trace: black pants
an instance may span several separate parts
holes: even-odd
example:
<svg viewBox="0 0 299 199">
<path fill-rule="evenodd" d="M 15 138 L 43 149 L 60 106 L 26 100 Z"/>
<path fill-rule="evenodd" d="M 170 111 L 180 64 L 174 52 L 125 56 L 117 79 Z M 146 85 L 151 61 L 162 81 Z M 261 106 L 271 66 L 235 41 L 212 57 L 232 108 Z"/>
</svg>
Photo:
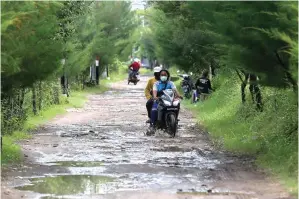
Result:
<svg viewBox="0 0 299 199">
<path fill-rule="evenodd" d="M 148 117 L 151 118 L 151 112 L 153 104 L 153 100 L 151 99 L 149 99 L 146 104 L 147 111 L 148 113 Z"/>
</svg>

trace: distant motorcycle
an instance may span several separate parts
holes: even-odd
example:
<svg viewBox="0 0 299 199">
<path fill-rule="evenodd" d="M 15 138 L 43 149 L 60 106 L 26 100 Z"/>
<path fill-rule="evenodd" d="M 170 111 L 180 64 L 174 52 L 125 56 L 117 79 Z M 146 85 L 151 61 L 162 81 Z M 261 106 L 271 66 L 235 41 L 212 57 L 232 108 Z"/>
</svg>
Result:
<svg viewBox="0 0 299 199">
<path fill-rule="evenodd" d="M 189 75 L 187 74 L 181 74 L 183 75 L 178 75 L 183 78 L 181 82 L 181 86 L 184 93 L 184 97 L 188 99 L 191 97 L 192 90 L 193 86 L 193 83 Z"/>
<path fill-rule="evenodd" d="M 161 110 L 162 115 L 162 119 L 161 123 L 157 124 L 154 124 L 155 128 L 151 131 L 147 131 L 146 135 L 150 135 L 154 134 L 157 129 L 159 129 L 163 130 L 173 137 L 175 137 L 177 131 L 178 123 L 178 118 L 177 118 L 180 106 L 180 99 L 177 99 L 173 96 L 175 95 L 172 89 L 167 89 L 163 91 L 163 95 L 158 99 L 158 103 L 161 108 L 162 106 L 162 112 Z"/>
<path fill-rule="evenodd" d="M 130 71 L 131 75 L 130 73 L 128 80 L 128 85 L 130 82 L 134 83 L 135 86 L 140 80 L 139 77 L 139 72 L 136 72 L 132 70 Z"/>
</svg>

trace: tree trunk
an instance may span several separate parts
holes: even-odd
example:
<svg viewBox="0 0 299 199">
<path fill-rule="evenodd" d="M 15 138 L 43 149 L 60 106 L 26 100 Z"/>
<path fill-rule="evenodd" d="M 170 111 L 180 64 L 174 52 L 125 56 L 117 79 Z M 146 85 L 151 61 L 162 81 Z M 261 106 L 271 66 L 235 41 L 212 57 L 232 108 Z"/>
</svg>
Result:
<svg viewBox="0 0 299 199">
<path fill-rule="evenodd" d="M 54 104 L 59 104 L 60 103 L 59 100 L 59 86 L 58 86 L 56 81 L 54 82 L 53 93 L 53 98 Z"/>
<path fill-rule="evenodd" d="M 276 56 L 278 60 L 278 61 L 284 70 L 286 75 L 287 79 L 292 86 L 294 92 L 297 92 L 298 90 L 298 85 L 297 83 L 293 78 L 286 65 L 284 64 L 277 51 L 275 51 Z"/>
<path fill-rule="evenodd" d="M 32 108 L 34 115 L 37 115 L 36 98 L 36 92 L 35 85 L 33 85 L 32 88 L 32 106 L 33 110 Z"/>
<path fill-rule="evenodd" d="M 76 78 L 76 82 L 80 87 L 81 84 L 80 75 L 77 75 Z"/>
<path fill-rule="evenodd" d="M 245 103 L 246 102 L 245 93 L 246 83 L 244 82 L 242 82 L 241 87 L 241 95 L 242 103 Z"/>
<path fill-rule="evenodd" d="M 241 84 L 241 95 L 242 103 L 245 103 L 246 100 L 245 95 L 245 89 L 247 84 L 246 80 L 246 76 L 244 81 L 239 71 L 237 70 L 239 69 L 235 69 L 236 72 L 238 76 L 242 83 Z"/>
<path fill-rule="evenodd" d="M 17 91 L 17 104 L 20 108 L 20 102 L 21 98 L 20 94 L 21 96 L 21 91 L 19 88 Z"/>
<path fill-rule="evenodd" d="M 211 62 L 210 66 L 211 68 L 211 73 L 212 77 L 215 77 L 216 76 L 215 71 L 216 68 L 215 64 L 216 66 L 216 61 L 212 59 Z"/>
<path fill-rule="evenodd" d="M 107 65 L 106 72 L 107 79 L 109 76 L 109 65 Z"/>
<path fill-rule="evenodd" d="M 209 66 L 209 78 L 211 82 L 212 80 L 212 68 L 213 67 Z"/>
<path fill-rule="evenodd" d="M 263 111 L 262 102 L 262 98 L 260 89 L 257 84 L 251 84 L 250 87 L 249 87 L 252 98 L 252 101 L 256 104 L 257 108 L 259 111 Z"/>
<path fill-rule="evenodd" d="M 42 93 L 43 95 L 42 90 L 42 83 L 40 80 L 38 86 L 39 86 L 38 99 L 38 108 L 40 112 L 42 109 L 42 101 L 43 97 Z"/>
<path fill-rule="evenodd" d="M 99 85 L 100 83 L 99 78 L 100 80 L 100 70 L 99 66 L 96 66 L 96 84 Z"/>
<path fill-rule="evenodd" d="M 85 88 L 84 75 L 84 73 L 83 73 L 79 76 L 81 76 L 82 90 L 86 89 Z"/>
<path fill-rule="evenodd" d="M 21 92 L 20 103 L 19 105 L 22 109 L 23 107 L 24 100 L 25 94 L 25 88 L 21 88 Z"/>
</svg>

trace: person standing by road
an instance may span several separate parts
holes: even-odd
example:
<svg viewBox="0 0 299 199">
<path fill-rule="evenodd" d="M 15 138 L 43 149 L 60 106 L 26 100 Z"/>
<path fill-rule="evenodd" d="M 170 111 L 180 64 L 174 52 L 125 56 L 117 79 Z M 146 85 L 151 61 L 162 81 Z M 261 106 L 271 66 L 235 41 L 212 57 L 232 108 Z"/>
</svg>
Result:
<svg viewBox="0 0 299 199">
<path fill-rule="evenodd" d="M 204 70 L 201 77 L 198 79 L 195 85 L 197 90 L 198 90 L 198 93 L 200 97 L 201 102 L 202 101 L 206 100 L 209 95 L 212 90 L 213 92 L 213 89 L 211 87 L 211 83 L 209 77 L 208 79 L 209 72 L 208 70 Z"/>
</svg>

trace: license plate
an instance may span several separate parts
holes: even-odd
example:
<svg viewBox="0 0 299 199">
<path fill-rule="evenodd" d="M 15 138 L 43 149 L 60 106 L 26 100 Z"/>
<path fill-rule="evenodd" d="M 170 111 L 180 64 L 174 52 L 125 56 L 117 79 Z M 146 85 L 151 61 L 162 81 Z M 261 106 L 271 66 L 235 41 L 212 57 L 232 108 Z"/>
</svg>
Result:
<svg viewBox="0 0 299 199">
<path fill-rule="evenodd" d="M 167 110 L 178 110 L 178 108 L 167 108 Z"/>
</svg>

